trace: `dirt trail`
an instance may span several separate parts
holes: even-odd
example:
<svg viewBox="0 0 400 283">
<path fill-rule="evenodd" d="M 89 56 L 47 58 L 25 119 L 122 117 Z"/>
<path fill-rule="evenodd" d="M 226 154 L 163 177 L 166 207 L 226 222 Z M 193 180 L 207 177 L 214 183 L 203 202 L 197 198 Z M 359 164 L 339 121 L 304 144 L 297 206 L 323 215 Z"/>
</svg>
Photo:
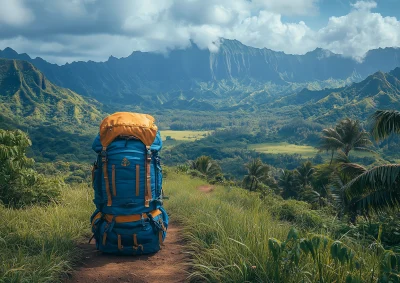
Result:
<svg viewBox="0 0 400 283">
<path fill-rule="evenodd" d="M 164 248 L 156 254 L 137 256 L 120 256 L 103 254 L 95 249 L 95 244 L 90 244 L 82 245 L 82 251 L 84 254 L 84 262 L 83 266 L 73 272 L 71 278 L 66 281 L 67 282 L 93 283 L 94 282 L 117 282 L 154 283 L 161 282 L 165 283 L 172 282 L 185 282 L 187 277 L 187 266 L 183 265 L 189 261 L 187 254 L 183 253 L 183 244 L 180 235 L 180 230 L 178 226 L 170 224 Z"/>
<path fill-rule="evenodd" d="M 197 186 L 197 190 L 198 190 L 205 193 L 211 193 L 215 188 L 214 186 L 210 185 L 202 185 L 198 187 Z"/>
</svg>

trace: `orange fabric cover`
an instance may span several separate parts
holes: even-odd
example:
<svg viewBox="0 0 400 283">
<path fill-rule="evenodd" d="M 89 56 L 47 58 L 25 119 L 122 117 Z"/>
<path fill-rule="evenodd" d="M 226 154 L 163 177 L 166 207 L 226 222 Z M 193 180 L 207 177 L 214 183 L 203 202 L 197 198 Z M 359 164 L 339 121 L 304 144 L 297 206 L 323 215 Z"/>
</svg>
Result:
<svg viewBox="0 0 400 283">
<path fill-rule="evenodd" d="M 100 140 L 103 147 L 107 147 L 115 138 L 121 135 L 127 135 L 134 136 L 139 139 L 147 146 L 149 146 L 153 143 L 157 133 L 158 127 L 154 124 L 155 120 L 151 115 L 145 114 L 127 112 L 117 112 L 107 117 L 101 122 L 100 129 Z"/>
</svg>

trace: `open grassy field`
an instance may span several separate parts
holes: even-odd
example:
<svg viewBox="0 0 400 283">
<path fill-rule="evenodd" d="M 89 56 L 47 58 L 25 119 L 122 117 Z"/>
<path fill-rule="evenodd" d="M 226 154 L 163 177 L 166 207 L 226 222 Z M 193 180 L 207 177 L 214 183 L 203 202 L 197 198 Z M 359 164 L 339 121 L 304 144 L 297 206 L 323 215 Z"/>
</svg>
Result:
<svg viewBox="0 0 400 283">
<path fill-rule="evenodd" d="M 314 147 L 305 145 L 300 145 L 290 144 L 286 142 L 279 142 L 275 143 L 269 143 L 255 144 L 249 145 L 248 149 L 252 149 L 258 152 L 270 154 L 301 154 L 303 157 L 308 158 L 314 157 L 318 152 L 318 151 L 319 150 Z"/>
<path fill-rule="evenodd" d="M 318 154 L 319 152 L 317 148 L 312 146 L 306 145 L 300 145 L 290 144 L 286 142 L 277 142 L 273 143 L 252 144 L 247 147 L 258 152 L 269 154 L 299 154 L 306 158 L 311 158 Z M 353 156 L 361 158 L 364 157 L 374 156 L 374 154 L 369 152 L 358 152 L 352 151 L 349 156 Z M 330 154 L 324 152 L 319 153 L 325 158 L 330 158 Z"/>
<path fill-rule="evenodd" d="M 181 131 L 167 130 L 163 130 L 165 131 L 161 131 L 162 141 L 166 140 L 166 137 L 169 136 L 174 139 L 180 141 L 192 141 L 204 138 L 205 137 L 212 132 L 210 131 Z"/>
</svg>

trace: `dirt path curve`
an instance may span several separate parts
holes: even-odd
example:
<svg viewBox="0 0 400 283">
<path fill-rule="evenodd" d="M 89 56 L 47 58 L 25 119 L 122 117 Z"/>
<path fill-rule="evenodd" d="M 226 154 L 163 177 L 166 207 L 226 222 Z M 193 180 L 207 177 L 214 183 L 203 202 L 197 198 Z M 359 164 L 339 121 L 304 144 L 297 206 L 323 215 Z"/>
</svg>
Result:
<svg viewBox="0 0 400 283">
<path fill-rule="evenodd" d="M 83 266 L 73 272 L 71 277 L 65 282 L 95 283 L 93 282 L 116 282 L 155 283 L 160 282 L 164 283 L 175 282 L 185 282 L 187 277 L 187 266 L 183 265 L 189 261 L 187 254 L 183 253 L 183 244 L 180 235 L 180 228 L 172 223 L 168 228 L 168 232 L 164 248 L 156 254 L 137 256 L 120 256 L 103 254 L 95 249 L 94 244 L 90 244 L 82 245 L 82 251 L 84 254 L 84 262 Z"/>
</svg>

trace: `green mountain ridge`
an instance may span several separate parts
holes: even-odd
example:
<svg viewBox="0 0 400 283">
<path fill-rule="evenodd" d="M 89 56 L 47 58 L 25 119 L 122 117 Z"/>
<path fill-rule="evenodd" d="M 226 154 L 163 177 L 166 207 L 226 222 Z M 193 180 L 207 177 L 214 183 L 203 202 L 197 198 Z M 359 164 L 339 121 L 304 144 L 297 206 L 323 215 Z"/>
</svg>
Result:
<svg viewBox="0 0 400 283">
<path fill-rule="evenodd" d="M 28 133 L 32 141 L 32 147 L 29 153 L 37 162 L 54 162 L 61 161 L 74 162 L 87 162 L 93 158 L 93 153 L 90 148 L 93 138 L 97 133 L 100 122 L 106 115 L 102 104 L 93 99 L 85 98 L 70 90 L 58 86 L 49 81 L 37 68 L 27 61 L 17 60 L 0 59 L 0 128 L 7 129 L 20 129 Z"/>
<path fill-rule="evenodd" d="M 83 127 L 87 124 L 92 125 L 97 123 L 102 119 L 101 104 L 93 99 L 85 99 L 71 90 L 59 87 L 50 82 L 39 70 L 30 63 L 26 61 L 16 60 L 0 59 L 0 107 L 1 115 L 12 120 L 16 123 L 23 125 L 35 126 L 56 125 L 64 128 L 69 126 L 74 127 L 78 125 Z"/>
<path fill-rule="evenodd" d="M 317 91 L 305 89 L 298 93 L 284 97 L 271 104 L 271 107 L 275 108 L 279 107 L 292 106 L 296 107 L 304 118 L 313 120 L 324 124 L 334 122 L 339 118 L 346 116 L 362 120 L 366 119 L 377 109 L 398 109 L 400 106 L 400 68 L 397 68 L 388 73 L 384 73 L 379 71 L 374 74 L 369 76 L 364 80 L 346 87 L 331 89 L 326 89 Z"/>
</svg>

